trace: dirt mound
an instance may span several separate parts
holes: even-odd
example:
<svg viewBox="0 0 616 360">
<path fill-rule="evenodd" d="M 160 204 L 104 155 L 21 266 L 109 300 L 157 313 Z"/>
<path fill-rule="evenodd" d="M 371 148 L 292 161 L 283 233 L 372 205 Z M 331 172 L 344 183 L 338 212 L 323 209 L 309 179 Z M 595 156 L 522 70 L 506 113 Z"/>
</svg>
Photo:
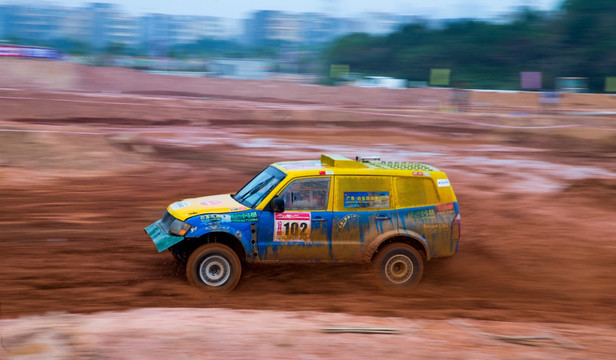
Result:
<svg viewBox="0 0 616 360">
<path fill-rule="evenodd" d="M 280 81 L 240 80 L 205 78 L 191 78 L 176 76 L 150 74 L 136 70 L 120 68 L 78 67 L 81 76 L 80 89 L 91 91 L 119 92 L 134 94 L 146 94 L 192 96 L 238 100 L 243 99 L 266 102 L 274 102 L 283 101 L 296 103 L 341 104 L 361 106 L 389 106 L 420 105 L 425 104 L 435 107 L 439 106 L 434 98 L 447 97 L 447 92 L 436 89 L 408 89 L 402 90 L 376 89 L 353 87 L 339 87 L 311 86 Z"/>
<path fill-rule="evenodd" d="M 414 357 L 447 359 L 504 358 L 523 358 L 612 359 L 616 332 L 613 328 L 554 324 L 516 323 L 454 319 L 447 321 L 413 320 L 390 317 L 361 317 L 330 313 L 263 311 L 216 309 L 169 309 L 159 308 L 116 312 L 106 312 L 89 315 L 54 314 L 13 320 L 1 320 L 0 325 L 4 334 L 0 354 L 12 359 L 72 358 L 87 359 L 100 357 L 118 359 L 147 358 L 152 359 L 211 358 L 252 359 L 257 358 L 280 359 L 408 359 L 411 352 Z"/>
<path fill-rule="evenodd" d="M 122 126 L 126 125 L 139 126 L 176 126 L 189 125 L 191 121 L 184 119 L 176 119 L 154 120 L 130 118 L 108 117 L 97 118 L 93 117 L 68 117 L 70 118 L 52 119 L 47 118 L 43 119 L 14 119 L 13 121 L 17 123 L 53 125 L 83 125 L 106 126 Z"/>
<path fill-rule="evenodd" d="M 39 129 L 35 128 L 27 129 L 11 129 L 17 131 L 0 131 L 0 143 L 10 145 L 0 147 L 0 178 L 9 183 L 16 181 L 24 176 L 35 181 L 38 176 L 42 176 L 46 178 L 57 178 L 71 176 L 86 177 L 141 169 L 145 166 L 143 153 L 148 149 L 142 148 L 123 149 L 117 145 L 128 142 L 122 137 L 118 138 L 95 129 L 92 131 Z M 131 138 L 130 147 L 137 142 Z"/>
<path fill-rule="evenodd" d="M 0 87 L 35 89 L 75 89 L 80 81 L 78 71 L 79 66 L 71 63 L 45 59 L 23 59 L 0 57 Z"/>
</svg>

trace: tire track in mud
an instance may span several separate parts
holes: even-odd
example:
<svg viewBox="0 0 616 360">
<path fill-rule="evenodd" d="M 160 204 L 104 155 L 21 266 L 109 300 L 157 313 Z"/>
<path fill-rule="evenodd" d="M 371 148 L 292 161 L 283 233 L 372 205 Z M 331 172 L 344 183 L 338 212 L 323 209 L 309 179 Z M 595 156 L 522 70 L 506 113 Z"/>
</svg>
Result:
<svg viewBox="0 0 616 360">
<path fill-rule="evenodd" d="M 224 192 L 230 187 L 239 187 L 243 180 L 233 176 L 216 179 L 204 171 L 192 170 L 192 178 L 180 180 L 169 174 L 156 172 L 56 182 L 37 189 L 0 190 L 0 196 L 14 207 L 4 207 L 0 211 L 6 230 L 0 243 L 0 252 L 11 255 L 1 264 L 0 280 L 4 285 L 0 290 L 4 316 L 15 316 L 53 311 L 86 312 L 144 307 L 220 307 L 238 309 L 310 310 L 368 315 L 442 319 L 461 317 L 501 320 L 610 323 L 615 319 L 607 315 L 614 304 L 601 297 L 578 295 L 574 290 L 579 280 L 571 277 L 571 284 L 564 288 L 551 276 L 543 279 L 533 275 L 533 269 L 541 268 L 549 274 L 550 260 L 545 265 L 526 263 L 529 257 L 548 258 L 550 246 L 528 246 L 520 253 L 514 240 L 495 245 L 504 223 L 501 216 L 492 217 L 499 223 L 484 223 L 486 212 L 497 212 L 503 202 L 488 207 L 484 198 L 472 199 L 467 188 L 458 189 L 463 211 L 463 238 L 460 252 L 452 258 L 432 261 L 427 264 L 423 282 L 414 293 L 400 297 L 380 294 L 373 285 L 371 275 L 365 266 L 320 266 L 314 265 L 248 266 L 235 293 L 219 297 L 201 293 L 187 283 L 182 270 L 174 266 L 170 253 L 158 254 L 141 229 L 158 218 L 167 203 L 196 194 Z M 529 216 L 523 216 L 507 226 L 528 222 Z M 537 201 L 537 197 L 525 196 L 520 202 Z M 591 255 L 602 259 L 599 247 Z M 202 187 L 204 183 L 211 184 L 207 190 Z M 62 221 L 62 215 L 73 222 Z M 26 215 L 16 219 L 15 213 Z M 596 266 L 605 266 L 599 261 Z"/>
<path fill-rule="evenodd" d="M 0 207 L 1 238 L 0 293 L 4 318 L 58 311 L 83 313 L 143 307 L 201 307 L 243 309 L 312 310 L 383 316 L 443 319 L 462 317 L 493 320 L 615 324 L 616 275 L 612 271 L 616 256 L 607 239 L 613 238 L 613 210 L 595 203 L 610 200 L 608 191 L 588 203 L 588 192 L 596 194 L 597 184 L 580 182 L 559 193 L 542 194 L 514 193 L 502 189 L 513 180 L 509 169 L 481 171 L 481 164 L 451 164 L 454 184 L 462 209 L 462 241 L 460 252 L 452 258 L 428 262 L 424 280 L 415 293 L 400 297 L 379 294 L 371 284 L 371 276 L 362 266 L 250 266 L 235 292 L 226 297 L 201 293 L 191 287 L 168 253 L 158 254 L 142 229 L 160 217 L 167 204 L 191 196 L 233 192 L 273 159 L 266 149 L 244 148 L 221 142 L 188 149 L 172 144 L 153 146 L 156 151 L 143 156 L 149 170 L 133 167 L 120 173 L 115 168 L 127 160 L 118 157 L 117 164 L 105 164 L 104 176 L 73 178 L 63 175 L 63 167 L 55 168 L 56 178 L 47 181 L 48 173 L 35 166 L 30 169 L 33 182 L 2 180 L 0 195 L 5 206 Z M 423 123 L 424 132 L 400 142 L 408 150 L 428 145 L 441 147 L 446 154 L 460 152 L 452 146 L 499 142 L 482 137 L 493 135 L 488 128 L 450 128 L 446 125 Z M 549 136 L 530 139 L 520 134 L 520 147 L 538 140 L 548 151 L 519 153 L 509 150 L 514 159 L 578 163 L 580 159 L 601 165 L 605 159 L 588 145 L 575 150 L 584 157 L 577 158 L 562 149 L 574 146 L 569 142 L 557 142 Z M 353 121 L 334 123 L 342 133 L 326 136 L 316 130 L 297 137 L 297 142 L 311 142 L 326 147 L 342 144 L 356 148 L 374 146 L 374 132 L 382 131 L 381 124 L 355 130 Z M 68 118 L 68 125 L 87 131 L 118 125 L 112 132 L 133 135 L 135 118 L 118 116 L 120 125 L 91 113 L 101 109 L 88 109 L 88 114 Z M 253 130 L 242 129 L 258 138 L 259 131 L 276 140 L 288 139 L 289 133 L 279 130 L 279 122 L 255 120 Z M 86 147 L 97 147 L 102 152 L 119 149 L 128 155 L 132 139 L 125 144 L 83 142 Z M 453 131 L 475 132 L 469 140 L 450 136 Z M 191 128 L 175 124 L 155 128 L 172 132 Z M 0 169 L 9 174 L 18 168 L 9 162 Z M 229 131 L 244 127 L 245 123 L 231 121 Z M 138 131 L 151 131 L 153 122 L 146 121 Z M 533 175 L 532 166 L 516 176 Z M 66 168 L 72 164 L 64 158 Z"/>
</svg>

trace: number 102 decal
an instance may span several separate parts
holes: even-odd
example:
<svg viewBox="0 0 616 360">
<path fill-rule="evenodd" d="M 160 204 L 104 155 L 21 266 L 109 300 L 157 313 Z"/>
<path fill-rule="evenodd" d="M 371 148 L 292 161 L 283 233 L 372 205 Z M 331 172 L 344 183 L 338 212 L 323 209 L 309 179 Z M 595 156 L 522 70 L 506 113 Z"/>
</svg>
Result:
<svg viewBox="0 0 616 360">
<path fill-rule="evenodd" d="M 296 241 L 305 242 L 310 242 L 310 236 L 311 214 L 310 212 L 286 212 L 282 213 L 275 213 L 274 230 L 274 237 L 273 241 L 280 242 Z"/>
</svg>

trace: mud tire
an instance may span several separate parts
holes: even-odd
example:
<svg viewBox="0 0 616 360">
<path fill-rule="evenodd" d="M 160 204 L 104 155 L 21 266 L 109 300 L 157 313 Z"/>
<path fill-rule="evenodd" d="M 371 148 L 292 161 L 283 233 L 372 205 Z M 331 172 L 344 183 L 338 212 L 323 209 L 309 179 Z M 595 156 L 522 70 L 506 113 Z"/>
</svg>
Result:
<svg viewBox="0 0 616 360">
<path fill-rule="evenodd" d="M 377 285 L 386 292 L 397 293 L 406 291 L 415 288 L 422 278 L 424 267 L 424 260 L 420 253 L 415 249 L 408 245 L 399 243 L 394 243 L 386 246 L 378 252 L 373 262 L 373 271 L 377 279 Z"/>
<path fill-rule="evenodd" d="M 227 292 L 232 290 L 237 284 L 241 276 L 241 263 L 238 256 L 232 249 L 227 246 L 222 244 L 213 243 L 203 245 L 195 250 L 190 256 L 186 265 L 186 274 L 187 278 L 191 284 L 205 291 L 212 292 Z"/>
</svg>

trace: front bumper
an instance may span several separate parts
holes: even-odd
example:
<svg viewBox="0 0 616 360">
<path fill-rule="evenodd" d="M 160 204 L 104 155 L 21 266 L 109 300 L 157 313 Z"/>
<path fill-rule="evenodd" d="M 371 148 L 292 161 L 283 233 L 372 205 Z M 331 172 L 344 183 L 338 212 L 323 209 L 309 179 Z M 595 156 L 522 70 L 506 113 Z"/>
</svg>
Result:
<svg viewBox="0 0 616 360">
<path fill-rule="evenodd" d="M 161 220 L 159 220 L 144 229 L 145 231 L 150 237 L 154 243 L 158 251 L 161 252 L 178 243 L 184 239 L 184 237 L 172 235 L 163 230 Z"/>
</svg>

